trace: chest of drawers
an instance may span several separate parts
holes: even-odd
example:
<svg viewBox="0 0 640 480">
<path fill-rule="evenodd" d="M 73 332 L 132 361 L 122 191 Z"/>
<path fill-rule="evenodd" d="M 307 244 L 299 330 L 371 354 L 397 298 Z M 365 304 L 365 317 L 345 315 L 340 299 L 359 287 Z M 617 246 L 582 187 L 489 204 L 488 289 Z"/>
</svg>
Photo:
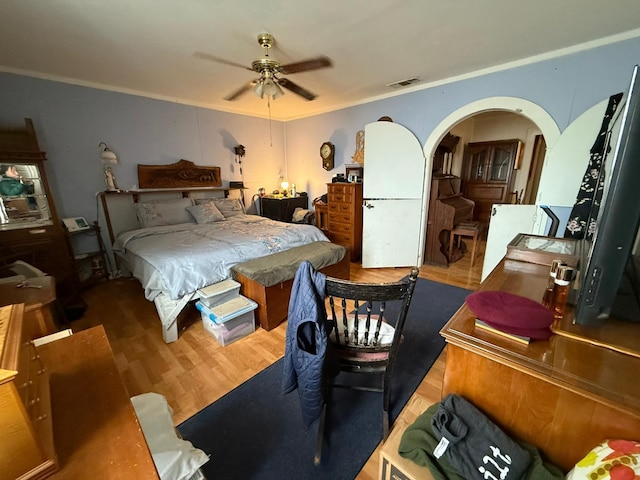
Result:
<svg viewBox="0 0 640 480">
<path fill-rule="evenodd" d="M 350 259 L 352 262 L 359 261 L 361 257 L 362 241 L 362 204 L 363 200 L 362 183 L 331 183 L 327 185 L 328 203 L 327 207 L 328 213 L 328 230 L 326 233 L 332 242 L 350 248 Z"/>
</svg>

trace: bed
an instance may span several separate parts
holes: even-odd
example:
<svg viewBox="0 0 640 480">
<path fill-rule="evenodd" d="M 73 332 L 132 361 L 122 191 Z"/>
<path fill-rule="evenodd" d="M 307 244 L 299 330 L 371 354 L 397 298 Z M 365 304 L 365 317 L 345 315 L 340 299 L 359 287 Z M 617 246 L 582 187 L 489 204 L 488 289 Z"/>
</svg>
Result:
<svg viewBox="0 0 640 480">
<path fill-rule="evenodd" d="M 279 222 L 255 215 L 247 214 L 237 188 L 209 186 L 212 178 L 189 174 L 188 185 L 169 188 L 157 187 L 167 184 L 154 179 L 153 188 L 141 189 L 133 191 L 103 192 L 101 196 L 117 268 L 125 274 L 131 274 L 141 282 L 146 298 L 154 303 L 162 324 L 163 338 L 168 343 L 178 339 L 177 319 L 180 313 L 191 301 L 198 298 L 197 290 L 231 277 L 231 267 L 236 264 L 318 241 L 329 241 L 325 234 L 313 225 Z M 197 169 L 192 163 L 188 168 Z M 170 178 L 175 179 L 175 171 Z"/>
</svg>

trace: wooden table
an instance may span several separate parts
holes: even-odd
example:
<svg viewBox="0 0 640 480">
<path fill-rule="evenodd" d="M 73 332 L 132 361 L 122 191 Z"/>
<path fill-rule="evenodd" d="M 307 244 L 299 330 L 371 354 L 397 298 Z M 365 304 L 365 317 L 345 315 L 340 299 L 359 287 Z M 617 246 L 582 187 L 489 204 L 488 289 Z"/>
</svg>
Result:
<svg viewBox="0 0 640 480">
<path fill-rule="evenodd" d="M 0 306 L 12 304 L 24 303 L 26 312 L 36 309 L 41 309 L 41 315 L 37 315 L 39 326 L 36 332 L 38 336 L 44 336 L 56 332 L 57 328 L 54 318 L 54 313 L 56 298 L 56 291 L 55 278 L 50 276 L 42 276 L 40 277 L 33 277 L 26 280 L 31 287 L 17 287 L 23 282 L 17 281 L 4 283 L 0 284 Z"/>
<path fill-rule="evenodd" d="M 120 479 L 158 479 L 157 472 L 128 394 L 116 366 L 114 357 L 103 327 L 98 326 L 38 347 L 41 358 L 50 371 L 51 398 L 55 449 L 58 458 L 59 470 L 50 479 Z"/>
<path fill-rule="evenodd" d="M 560 333 L 545 341 L 534 341 L 525 345 L 474 328 L 475 315 L 464 305 L 441 330 L 448 344 L 442 397 L 450 393 L 462 395 L 482 411 L 509 435 L 537 446 L 547 460 L 568 472 L 589 450 L 606 439 L 639 440 L 640 424 L 640 358 L 630 352 L 640 352 L 640 325 L 609 325 L 604 336 L 601 330 L 594 330 L 581 338 L 573 332 L 563 331 L 573 318 L 573 308 L 569 307 L 562 322 L 553 327 Z M 502 290 L 541 301 L 548 275 L 548 266 L 510 261 L 507 268 L 503 260 L 481 285 L 480 290 Z M 601 336 L 598 342 L 590 340 Z M 624 343 L 624 349 L 617 348 Z"/>
</svg>

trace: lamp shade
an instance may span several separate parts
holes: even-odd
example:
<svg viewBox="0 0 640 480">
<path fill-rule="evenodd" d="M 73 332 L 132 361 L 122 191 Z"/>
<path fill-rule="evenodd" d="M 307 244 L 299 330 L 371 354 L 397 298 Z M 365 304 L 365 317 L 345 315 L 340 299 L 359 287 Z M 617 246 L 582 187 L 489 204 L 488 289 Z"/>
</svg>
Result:
<svg viewBox="0 0 640 480">
<path fill-rule="evenodd" d="M 278 84 L 276 79 L 274 79 L 273 75 L 270 71 L 265 71 L 262 78 L 258 82 L 254 90 L 257 95 L 261 98 L 264 98 L 264 95 L 271 96 L 274 100 L 284 95 L 284 92 Z"/>
<path fill-rule="evenodd" d="M 114 165 L 118 163 L 116 154 L 108 148 L 104 142 L 100 142 L 99 147 L 101 147 L 100 160 L 103 165 Z"/>
</svg>

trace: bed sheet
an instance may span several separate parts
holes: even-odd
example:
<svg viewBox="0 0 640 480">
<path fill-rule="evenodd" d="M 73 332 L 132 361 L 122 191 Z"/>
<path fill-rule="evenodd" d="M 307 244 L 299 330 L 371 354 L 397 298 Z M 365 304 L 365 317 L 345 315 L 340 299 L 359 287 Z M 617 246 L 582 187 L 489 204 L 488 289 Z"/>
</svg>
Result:
<svg viewBox="0 0 640 480">
<path fill-rule="evenodd" d="M 177 300 L 202 288 L 230 277 L 230 270 L 235 264 L 317 241 L 329 241 L 325 234 L 314 225 L 284 223 L 253 215 L 238 215 L 219 222 L 203 224 L 190 223 L 137 229 L 119 234 L 112 248 L 119 255 L 125 258 L 132 274 L 142 283 L 147 300 L 153 300 L 163 292 L 173 300 Z"/>
</svg>

